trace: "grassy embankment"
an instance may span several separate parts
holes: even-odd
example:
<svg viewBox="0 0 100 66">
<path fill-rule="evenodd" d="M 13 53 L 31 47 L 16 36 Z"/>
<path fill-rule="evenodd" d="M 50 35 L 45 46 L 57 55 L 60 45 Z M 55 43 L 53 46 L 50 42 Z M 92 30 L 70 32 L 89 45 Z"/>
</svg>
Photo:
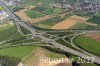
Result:
<svg viewBox="0 0 100 66">
<path fill-rule="evenodd" d="M 90 38 L 85 36 L 80 36 L 76 39 L 77 41 L 78 46 L 86 50 L 96 54 L 99 55 L 100 55 L 100 49 L 99 51 L 100 47 L 100 42 L 95 40 L 95 39 Z"/>
<path fill-rule="evenodd" d="M 7 39 L 14 34 L 15 34 L 17 29 L 16 28 L 14 25 L 6 24 L 2 25 L 0 25 L 0 41 L 6 40 Z"/>
</svg>

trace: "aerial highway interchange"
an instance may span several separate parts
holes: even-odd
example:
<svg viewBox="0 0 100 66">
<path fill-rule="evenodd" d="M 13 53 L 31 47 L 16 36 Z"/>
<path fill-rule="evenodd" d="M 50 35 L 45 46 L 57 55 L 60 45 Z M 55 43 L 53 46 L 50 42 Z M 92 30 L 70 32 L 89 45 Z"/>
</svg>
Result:
<svg viewBox="0 0 100 66">
<path fill-rule="evenodd" d="M 46 37 L 44 37 L 41 33 L 39 34 L 36 29 L 32 27 L 27 24 L 22 20 L 15 15 L 13 11 L 9 9 L 10 8 L 6 6 L 5 3 L 0 0 L 0 5 L 2 5 L 5 10 L 12 19 L 14 20 L 15 24 L 19 25 L 23 27 L 32 33 L 33 37 L 36 36 L 40 38 L 45 42 L 47 42 L 47 43 L 52 45 L 56 47 L 57 48 L 61 49 L 67 52 L 71 53 L 80 57 L 92 57 L 96 58 L 94 60 L 94 62 L 100 64 L 100 58 L 85 51 L 81 52 L 75 50 L 65 46 L 59 43 L 52 39 L 50 39 Z M 75 37 L 78 35 L 80 35 L 86 33 L 94 33 L 92 32 L 96 33 L 94 32 L 100 32 L 100 31 L 96 30 L 92 31 L 94 30 L 89 31 L 87 30 L 83 30 L 85 31 L 80 31 L 81 33 L 76 34 Z M 75 47 L 72 43 L 74 42 L 72 42 L 70 43 Z M 89 59 L 91 61 L 93 60 L 91 59 L 93 58 Z M 73 40 L 72 38 L 71 42 L 72 40 Z M 74 38 L 74 37 L 73 36 L 73 38 Z M 76 48 L 77 48 L 77 47 L 76 46 Z M 78 49 L 79 49 L 79 48 L 78 47 Z"/>
</svg>

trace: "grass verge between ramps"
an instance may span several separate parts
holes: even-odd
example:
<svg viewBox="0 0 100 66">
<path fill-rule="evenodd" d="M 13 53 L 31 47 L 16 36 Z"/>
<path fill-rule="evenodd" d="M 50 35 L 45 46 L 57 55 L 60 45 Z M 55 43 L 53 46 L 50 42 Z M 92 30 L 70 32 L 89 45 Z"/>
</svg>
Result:
<svg viewBox="0 0 100 66">
<path fill-rule="evenodd" d="M 76 45 L 85 50 L 92 53 L 97 55 L 100 56 L 100 49 L 99 51 L 100 47 L 100 42 L 96 40 L 86 36 L 81 36 L 77 37 L 74 41 Z"/>
</svg>

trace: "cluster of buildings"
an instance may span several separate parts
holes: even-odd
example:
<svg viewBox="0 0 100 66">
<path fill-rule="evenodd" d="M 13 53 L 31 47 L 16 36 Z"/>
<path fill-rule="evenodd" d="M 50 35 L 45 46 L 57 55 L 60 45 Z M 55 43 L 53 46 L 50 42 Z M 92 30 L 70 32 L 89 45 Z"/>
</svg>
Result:
<svg viewBox="0 0 100 66">
<path fill-rule="evenodd" d="M 6 22 L 9 18 L 9 16 L 5 10 L 0 10 L 0 23 Z M 6 5 L 11 6 L 16 4 L 16 1 L 19 2 L 22 0 L 0 0 L 4 2 L 5 2 Z"/>
<path fill-rule="evenodd" d="M 95 13 L 96 11 L 100 11 L 100 1 L 98 0 L 99 1 L 93 0 L 82 0 L 84 1 L 80 0 L 75 0 L 77 1 L 72 3 L 60 2 L 53 2 L 49 4 L 53 7 L 56 7 L 64 9 L 66 11 L 73 10 L 75 10 L 78 11 L 76 10 L 81 11 L 86 11 Z"/>
<path fill-rule="evenodd" d="M 92 0 L 86 0 L 83 2 L 77 3 L 76 6 L 80 6 L 77 8 L 82 11 L 86 11 L 94 13 L 97 11 L 100 11 L 100 1 Z"/>
<path fill-rule="evenodd" d="M 4 2 L 5 2 L 6 5 L 15 5 L 17 1 L 18 2 L 21 2 L 21 0 L 0 0 Z"/>
<path fill-rule="evenodd" d="M 50 3 L 50 7 L 51 6 L 55 8 L 61 8 L 65 10 L 66 11 L 68 11 L 72 9 L 72 6 L 70 4 L 62 3 L 57 3 L 54 2 Z"/>
<path fill-rule="evenodd" d="M 5 12 L 7 11 L 1 10 L 0 13 L 0 23 L 2 23 L 6 20 L 8 20 L 6 19 L 10 16 Z"/>
</svg>

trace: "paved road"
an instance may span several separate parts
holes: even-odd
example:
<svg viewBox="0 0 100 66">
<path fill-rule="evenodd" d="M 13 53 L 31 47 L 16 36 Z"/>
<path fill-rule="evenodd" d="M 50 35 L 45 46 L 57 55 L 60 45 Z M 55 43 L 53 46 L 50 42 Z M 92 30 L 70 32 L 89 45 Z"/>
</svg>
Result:
<svg viewBox="0 0 100 66">
<path fill-rule="evenodd" d="M 79 32 L 77 33 L 81 32 L 80 33 L 84 32 L 89 33 L 100 33 L 100 29 L 96 29 L 92 30 L 91 28 L 91 30 L 83 29 L 68 29 L 70 30 L 66 29 L 68 30 L 53 30 L 47 31 L 43 30 L 42 32 L 46 33 L 47 32 Z"/>
<path fill-rule="evenodd" d="M 38 38 L 39 36 L 42 40 L 47 42 L 53 45 L 57 48 L 59 48 L 67 52 L 71 53 L 80 57 L 90 57 L 90 56 L 77 51 L 63 45 L 51 39 L 45 37 L 41 35 L 37 35 Z M 25 28 L 31 32 L 33 34 L 37 34 L 36 30 L 28 25 L 20 19 L 17 17 L 15 15 L 4 3 L 0 0 L 0 3 L 4 8 L 12 19 L 16 22 L 21 26 Z M 100 60 L 98 59 L 94 59 L 94 62 L 96 62 L 96 63 L 100 64 Z M 89 59 L 90 61 L 93 60 L 92 58 Z"/>
<path fill-rule="evenodd" d="M 76 46 L 73 42 L 74 39 L 78 36 L 82 35 L 83 34 L 77 34 L 77 35 L 71 38 L 71 43 L 70 44 L 77 49 L 81 50 L 82 52 L 88 55 L 95 57 L 95 58 L 100 60 L 100 57 L 98 57 L 86 51 L 85 51 L 82 49 Z"/>
<path fill-rule="evenodd" d="M 75 48 L 82 51 L 84 53 L 90 56 L 96 57 L 95 58 L 100 60 L 100 57 L 98 57 L 86 51 L 85 51 L 82 49 L 76 46 L 73 42 L 74 38 L 76 38 L 76 37 L 84 34 L 84 31 L 83 33 L 79 33 L 70 35 L 68 35 L 61 38 L 67 43 L 71 45 Z M 69 36 L 74 36 L 71 38 L 71 42 L 66 41 L 65 38 L 67 37 L 71 37 Z"/>
</svg>

